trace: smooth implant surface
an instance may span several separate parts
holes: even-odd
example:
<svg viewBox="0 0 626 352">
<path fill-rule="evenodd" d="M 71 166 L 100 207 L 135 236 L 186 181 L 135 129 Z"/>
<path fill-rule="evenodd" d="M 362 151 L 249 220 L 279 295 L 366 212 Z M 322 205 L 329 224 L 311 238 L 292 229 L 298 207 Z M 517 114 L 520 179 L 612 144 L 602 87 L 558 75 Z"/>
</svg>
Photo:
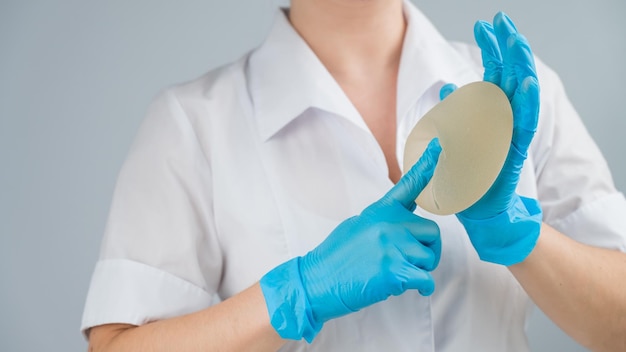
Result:
<svg viewBox="0 0 626 352">
<path fill-rule="evenodd" d="M 504 164 L 511 143 L 513 120 L 511 106 L 504 92 L 496 85 L 486 82 L 474 82 L 459 88 L 434 107 L 418 122 L 409 135 L 405 147 L 403 165 L 403 170 L 407 171 L 421 156 L 430 140 L 438 136 L 442 149 L 438 163 L 431 181 L 415 201 L 420 207 L 434 214 L 445 215 L 453 214 L 468 208 L 485 194 L 496 179 Z"/>
</svg>

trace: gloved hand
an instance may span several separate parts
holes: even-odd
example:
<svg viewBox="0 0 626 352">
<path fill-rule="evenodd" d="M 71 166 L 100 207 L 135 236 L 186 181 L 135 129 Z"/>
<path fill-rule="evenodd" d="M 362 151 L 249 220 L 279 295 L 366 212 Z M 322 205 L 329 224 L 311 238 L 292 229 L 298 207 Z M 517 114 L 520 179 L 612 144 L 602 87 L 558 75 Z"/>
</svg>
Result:
<svg viewBox="0 0 626 352">
<path fill-rule="evenodd" d="M 260 281 L 272 325 L 282 338 L 299 340 L 303 337 L 310 343 L 327 320 L 345 315 L 386 299 L 391 295 L 400 295 L 408 289 L 416 289 L 423 295 L 430 295 L 434 289 L 434 282 L 430 273 L 438 264 L 441 251 L 441 244 L 438 226 L 433 222 L 413 214 L 416 198 L 430 180 L 441 149 L 436 139 L 430 143 L 423 156 L 412 168 L 384 197 L 369 206 L 359 215 L 345 220 L 317 247 L 302 257 L 297 257 L 282 264 L 267 273 Z"/>
<path fill-rule="evenodd" d="M 494 25 L 481 21 L 477 22 L 474 28 L 476 40 L 482 51 L 483 65 L 485 69 L 484 80 L 500 86 L 510 100 L 513 112 L 513 132 L 511 145 L 503 168 L 493 185 L 481 199 L 469 208 L 456 215 L 465 228 L 474 247 L 482 260 L 505 265 L 512 265 L 523 261 L 534 248 L 539 235 L 542 219 L 542 211 L 537 200 L 518 196 L 516 190 L 523 164 L 527 156 L 527 152 L 537 127 L 539 108 L 539 87 L 532 53 L 527 41 L 517 30 L 512 21 L 504 13 L 498 13 L 494 19 Z M 451 85 L 445 85 L 440 92 L 442 99 L 455 89 Z"/>
</svg>

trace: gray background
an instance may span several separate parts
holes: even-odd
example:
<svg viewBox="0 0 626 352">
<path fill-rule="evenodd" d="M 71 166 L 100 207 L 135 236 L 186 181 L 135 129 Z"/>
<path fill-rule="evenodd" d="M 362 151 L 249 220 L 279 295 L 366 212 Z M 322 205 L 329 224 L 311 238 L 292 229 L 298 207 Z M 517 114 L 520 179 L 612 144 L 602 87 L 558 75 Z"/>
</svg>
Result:
<svg viewBox="0 0 626 352">
<path fill-rule="evenodd" d="M 177 0 L 88 1 L 76 0 L 0 0 L 0 351 L 74 351 L 87 350 L 78 330 L 85 296 L 96 259 L 116 176 L 149 101 L 162 87 L 198 76 L 209 69 L 234 59 L 259 43 L 269 27 L 277 0 Z M 624 18 L 626 3 L 622 0 L 579 1 L 575 0 L 470 1 L 418 0 L 417 4 L 449 38 L 470 41 L 473 21 L 480 18 L 489 19 L 499 9 L 507 11 L 530 40 L 536 53 L 560 73 L 572 99 L 609 162 L 619 189 L 626 190 L 626 167 L 623 156 L 626 140 L 621 134 L 626 128 L 622 111 L 626 47 Z M 583 351 L 538 313 L 532 321 L 530 335 L 534 351 Z"/>
</svg>

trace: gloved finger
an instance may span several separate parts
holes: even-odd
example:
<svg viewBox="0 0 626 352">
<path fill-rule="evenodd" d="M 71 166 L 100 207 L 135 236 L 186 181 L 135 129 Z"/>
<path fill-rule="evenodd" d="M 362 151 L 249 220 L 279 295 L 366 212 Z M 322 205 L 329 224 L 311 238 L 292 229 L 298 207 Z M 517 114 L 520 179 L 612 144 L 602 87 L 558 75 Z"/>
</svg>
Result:
<svg viewBox="0 0 626 352">
<path fill-rule="evenodd" d="M 502 72 L 502 78 L 500 84 L 500 86 L 510 100 L 512 99 L 518 84 L 518 76 L 515 70 L 515 61 L 510 52 L 510 48 L 513 43 L 510 39 L 517 34 L 517 29 L 509 17 L 502 12 L 498 12 L 494 18 L 494 30 L 502 56 L 503 67 Z"/>
<path fill-rule="evenodd" d="M 487 22 L 483 21 L 477 21 L 474 27 L 474 34 L 475 40 L 481 51 L 482 61 L 484 69 L 484 73 L 483 80 L 500 86 L 502 74 L 502 56 L 494 30 L 493 26 Z"/>
<path fill-rule="evenodd" d="M 414 202 L 417 197 L 426 186 L 431 179 L 441 151 L 441 147 L 437 138 L 434 138 L 428 145 L 423 154 L 420 158 L 412 167 L 398 182 L 382 199 L 383 202 L 388 201 L 396 201 L 403 205 L 406 209 L 410 210 L 415 208 Z"/>
<path fill-rule="evenodd" d="M 521 83 L 515 95 L 511 104 L 513 111 L 514 120 L 512 142 L 521 154 L 525 155 L 529 147 L 537 127 L 540 104 L 540 99 L 539 84 L 536 77 L 528 76 Z"/>
<path fill-rule="evenodd" d="M 383 207 L 374 211 L 383 220 L 377 224 L 386 232 L 390 234 L 402 233 L 411 235 L 411 242 L 416 243 L 418 242 L 430 248 L 435 248 L 441 242 L 440 235 L 440 229 L 436 222 L 429 219 L 424 218 L 406 210 L 402 205 L 395 203 L 391 206 Z"/>
<path fill-rule="evenodd" d="M 425 245 L 430 247 L 440 241 L 440 230 L 438 225 L 434 221 L 420 217 L 412 213 L 404 212 L 406 213 L 398 218 L 401 222 L 402 226 L 411 234 L 415 240 Z"/>
<path fill-rule="evenodd" d="M 411 235 L 410 239 L 406 237 L 399 240 L 400 246 L 408 248 L 416 246 L 430 249 L 435 256 L 435 261 L 432 268 L 427 270 L 433 270 L 438 264 L 441 252 L 441 239 L 439 226 L 434 221 L 420 217 L 412 213 L 404 212 L 407 215 L 403 215 L 397 218 L 397 224 L 401 224 L 405 231 L 403 235 Z M 405 219 L 410 216 L 413 219 Z"/>
<path fill-rule="evenodd" d="M 394 244 L 396 248 L 402 255 L 406 261 L 419 268 L 429 271 L 434 270 L 439 262 L 438 255 L 435 251 L 417 241 L 407 232 L 404 239 L 400 241 L 396 241 Z"/>
<path fill-rule="evenodd" d="M 507 54 L 505 58 L 505 63 L 503 71 L 503 77 L 502 88 L 511 100 L 522 81 L 529 76 L 537 78 L 533 55 L 527 40 L 523 35 L 517 33 L 511 35 L 507 41 Z"/>
<path fill-rule="evenodd" d="M 439 228 L 437 227 L 437 233 L 427 233 L 425 241 L 425 236 L 416 235 L 414 231 L 407 234 L 413 236 L 409 241 L 406 237 L 403 245 L 401 243 L 401 249 L 405 255 L 405 259 L 414 265 L 429 271 L 433 270 L 438 266 L 441 254 L 441 239 L 439 235 Z"/>
<path fill-rule="evenodd" d="M 457 87 L 455 84 L 451 83 L 448 83 L 441 87 L 440 92 L 440 100 L 444 100 L 446 97 L 457 89 Z"/>
<path fill-rule="evenodd" d="M 493 28 L 495 36 L 497 40 L 498 46 L 500 50 L 501 56 L 503 60 L 506 58 L 507 52 L 507 42 L 510 36 L 514 34 L 518 33 L 518 31 L 512 20 L 503 12 L 499 12 L 494 16 L 493 23 Z M 506 64 L 505 62 L 502 63 Z"/>
<path fill-rule="evenodd" d="M 517 79 L 520 84 L 523 79 L 529 76 L 537 78 L 536 68 L 535 67 L 534 56 L 527 40 L 522 34 L 517 33 L 510 36 L 507 42 L 507 46 L 508 64 L 517 76 Z"/>
<path fill-rule="evenodd" d="M 403 291 L 396 294 L 394 291 L 394 295 L 397 295 L 409 289 L 414 289 L 418 290 L 421 295 L 426 296 L 431 295 L 434 291 L 435 287 L 435 283 L 433 278 L 431 274 L 426 271 L 413 266 L 408 265 L 404 266 L 402 272 L 397 273 L 398 278 L 401 282 Z"/>
</svg>

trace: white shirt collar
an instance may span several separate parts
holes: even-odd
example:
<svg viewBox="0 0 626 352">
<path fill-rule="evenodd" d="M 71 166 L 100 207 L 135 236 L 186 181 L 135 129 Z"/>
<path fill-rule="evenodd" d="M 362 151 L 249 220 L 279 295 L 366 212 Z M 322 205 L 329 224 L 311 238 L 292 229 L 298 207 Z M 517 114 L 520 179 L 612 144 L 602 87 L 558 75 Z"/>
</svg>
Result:
<svg viewBox="0 0 626 352">
<path fill-rule="evenodd" d="M 309 108 L 317 108 L 340 116 L 349 120 L 364 129 L 368 129 L 361 116 L 329 72 L 306 43 L 293 28 L 284 12 L 279 10 L 271 31 L 263 44 L 251 54 L 248 67 L 249 87 L 262 140 L 267 140 Z M 397 116 L 402 120 L 422 94 L 434 84 L 440 81 L 453 81 L 461 73 L 468 70 L 470 66 L 441 35 L 430 22 L 409 0 L 404 0 L 404 9 L 407 25 L 400 62 L 397 96 Z"/>
</svg>

